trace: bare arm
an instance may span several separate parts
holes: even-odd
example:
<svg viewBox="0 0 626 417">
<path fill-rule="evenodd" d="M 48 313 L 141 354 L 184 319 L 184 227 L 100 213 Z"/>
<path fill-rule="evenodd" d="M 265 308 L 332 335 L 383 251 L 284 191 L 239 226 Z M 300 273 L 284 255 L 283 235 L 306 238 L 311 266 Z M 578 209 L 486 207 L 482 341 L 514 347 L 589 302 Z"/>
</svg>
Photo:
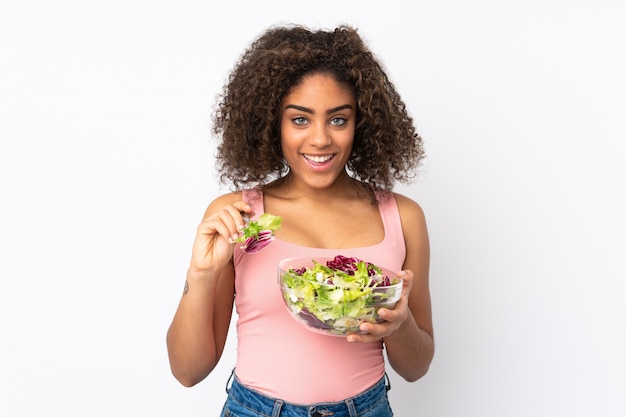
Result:
<svg viewBox="0 0 626 417">
<path fill-rule="evenodd" d="M 170 365 L 173 374 L 182 385 L 191 386 L 203 380 L 214 368 L 218 362 L 224 349 L 232 312 L 234 296 L 234 268 L 232 263 L 233 247 L 232 240 L 244 225 L 241 212 L 249 213 L 250 209 L 237 194 L 228 194 L 217 199 L 208 207 L 204 217 L 197 230 L 192 252 L 192 257 L 186 278 L 184 290 L 176 312 L 167 334 L 167 343 Z"/>
<path fill-rule="evenodd" d="M 407 253 L 403 268 L 404 280 L 403 293 L 400 300 L 392 311 L 381 309 L 379 313 L 387 321 L 379 325 L 363 323 L 360 329 L 371 333 L 366 335 L 351 335 L 348 340 L 366 342 L 380 339 L 384 340 L 389 361 L 393 369 L 408 381 L 414 381 L 425 375 L 428 370 L 434 354 L 434 342 L 429 284 L 429 271 L 430 253 L 427 226 L 422 209 L 418 204 L 403 196 L 396 195 L 401 217 Z"/>
</svg>

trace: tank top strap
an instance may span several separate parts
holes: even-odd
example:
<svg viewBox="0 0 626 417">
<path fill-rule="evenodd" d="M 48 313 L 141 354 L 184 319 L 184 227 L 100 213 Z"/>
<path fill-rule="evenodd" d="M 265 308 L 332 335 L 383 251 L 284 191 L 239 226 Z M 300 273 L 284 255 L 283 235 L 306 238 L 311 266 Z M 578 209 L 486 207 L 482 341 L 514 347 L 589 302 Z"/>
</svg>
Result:
<svg viewBox="0 0 626 417">
<path fill-rule="evenodd" d="M 382 219 L 385 232 L 385 241 L 389 238 L 395 238 L 403 236 L 403 231 L 398 205 L 392 192 L 386 192 L 383 194 L 377 192 L 377 196 L 379 203 L 379 210 Z"/>
<path fill-rule="evenodd" d="M 251 219 L 255 220 L 262 214 L 264 213 L 263 190 L 259 187 L 254 187 L 256 188 L 242 189 L 242 199 L 250 205 L 254 212 L 254 215 Z"/>
</svg>

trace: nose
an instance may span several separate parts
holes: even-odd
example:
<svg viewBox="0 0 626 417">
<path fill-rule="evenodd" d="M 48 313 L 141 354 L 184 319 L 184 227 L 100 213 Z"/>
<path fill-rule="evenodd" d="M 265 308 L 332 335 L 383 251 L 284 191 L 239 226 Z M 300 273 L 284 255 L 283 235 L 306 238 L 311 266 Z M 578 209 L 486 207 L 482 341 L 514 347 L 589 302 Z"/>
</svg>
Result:
<svg viewBox="0 0 626 417">
<path fill-rule="evenodd" d="M 333 141 L 326 125 L 314 125 L 313 129 L 311 129 L 309 139 L 309 143 L 317 147 L 322 148 L 329 145 Z"/>
</svg>

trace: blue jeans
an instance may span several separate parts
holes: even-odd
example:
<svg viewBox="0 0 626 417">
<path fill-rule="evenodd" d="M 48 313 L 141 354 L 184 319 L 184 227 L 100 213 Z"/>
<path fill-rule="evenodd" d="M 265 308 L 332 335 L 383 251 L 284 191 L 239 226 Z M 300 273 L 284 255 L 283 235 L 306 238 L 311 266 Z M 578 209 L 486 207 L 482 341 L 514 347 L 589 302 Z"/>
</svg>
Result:
<svg viewBox="0 0 626 417">
<path fill-rule="evenodd" d="M 386 380 L 386 376 L 366 391 L 354 397 L 337 402 L 329 402 L 306 405 L 294 404 L 266 396 L 241 384 L 233 373 L 231 386 L 226 388 L 228 396 L 220 417 L 345 417 L 392 417 L 393 413 L 389 404 L 387 392 L 391 387 Z"/>
</svg>

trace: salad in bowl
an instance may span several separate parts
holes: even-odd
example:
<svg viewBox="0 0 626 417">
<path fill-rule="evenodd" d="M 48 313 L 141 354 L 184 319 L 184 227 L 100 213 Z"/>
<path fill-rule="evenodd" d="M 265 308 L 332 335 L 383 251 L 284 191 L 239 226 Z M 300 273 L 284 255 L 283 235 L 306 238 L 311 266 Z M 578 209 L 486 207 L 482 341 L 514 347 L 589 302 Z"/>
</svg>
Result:
<svg viewBox="0 0 626 417">
<path fill-rule="evenodd" d="M 357 258 L 338 255 L 333 258 L 290 258 L 280 261 L 278 266 L 279 284 L 285 304 L 292 316 L 312 330 L 326 334 L 343 336 L 352 333 L 360 333 L 359 324 L 364 321 L 380 324 L 383 320 L 377 314 L 378 309 L 382 307 L 392 309 L 400 297 L 402 290 L 402 280 L 396 277 L 388 270 Z"/>
</svg>

